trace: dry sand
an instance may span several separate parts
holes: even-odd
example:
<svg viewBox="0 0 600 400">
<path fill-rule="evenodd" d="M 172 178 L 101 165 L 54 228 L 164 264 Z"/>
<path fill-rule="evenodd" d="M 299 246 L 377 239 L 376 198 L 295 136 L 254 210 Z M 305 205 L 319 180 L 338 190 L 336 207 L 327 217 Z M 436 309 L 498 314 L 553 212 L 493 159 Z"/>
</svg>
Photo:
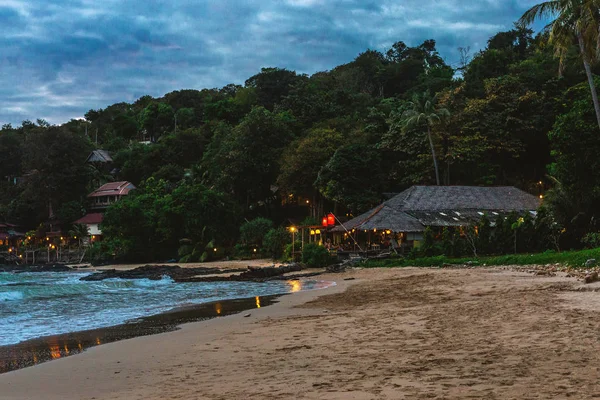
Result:
<svg viewBox="0 0 600 400">
<path fill-rule="evenodd" d="M 524 273 L 495 269 L 440 270 L 436 269 L 383 269 L 379 270 L 359 270 L 324 278 L 338 281 L 338 286 L 323 291 L 305 292 L 283 297 L 279 304 L 251 311 L 251 316 L 238 315 L 185 325 L 179 331 L 103 345 L 71 357 L 0 375 L 0 399 L 406 399 L 541 399 L 570 398 L 583 399 L 600 397 L 600 320 L 597 315 L 600 302 L 599 284 L 584 286 L 572 278 L 535 276 Z"/>
</svg>

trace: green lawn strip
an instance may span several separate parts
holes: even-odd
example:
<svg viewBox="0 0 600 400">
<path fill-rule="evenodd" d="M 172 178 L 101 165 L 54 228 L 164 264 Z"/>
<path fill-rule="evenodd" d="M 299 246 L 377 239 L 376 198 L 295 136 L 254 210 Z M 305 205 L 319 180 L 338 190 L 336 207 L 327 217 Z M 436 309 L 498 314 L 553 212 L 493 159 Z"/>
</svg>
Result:
<svg viewBox="0 0 600 400">
<path fill-rule="evenodd" d="M 521 265 L 544 264 L 553 264 L 558 263 L 566 266 L 577 267 L 583 267 L 586 261 L 590 259 L 600 260 L 600 248 L 575 251 L 568 251 L 560 252 L 548 251 L 543 253 L 529 254 L 518 254 L 497 256 L 469 257 L 454 258 L 445 256 L 426 257 L 414 259 L 402 258 L 394 258 L 383 260 L 368 260 L 362 265 L 368 268 L 385 267 L 427 267 L 449 265 L 463 265 L 468 263 L 474 265 Z"/>
</svg>

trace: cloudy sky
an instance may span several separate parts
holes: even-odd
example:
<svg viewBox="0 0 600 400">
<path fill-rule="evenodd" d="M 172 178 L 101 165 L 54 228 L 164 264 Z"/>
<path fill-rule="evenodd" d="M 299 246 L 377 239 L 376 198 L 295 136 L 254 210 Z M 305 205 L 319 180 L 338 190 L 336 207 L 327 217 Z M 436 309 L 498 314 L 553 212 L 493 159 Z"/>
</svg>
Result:
<svg viewBox="0 0 600 400">
<path fill-rule="evenodd" d="M 266 66 L 283 67 L 307 74 L 329 69 L 352 60 L 358 53 L 370 48 L 384 51 L 395 41 L 402 40 L 411 45 L 416 45 L 429 38 L 435 39 L 442 55 L 452 64 L 457 60 L 457 47 L 471 46 L 472 52 L 485 46 L 488 38 L 496 32 L 509 29 L 522 12 L 539 0 L 164 0 L 0 0 L 0 123 L 20 124 L 21 120 L 43 118 L 52 123 L 61 123 L 81 116 L 89 109 L 102 108 L 119 101 L 131 102 L 143 95 L 161 96 L 173 90 L 220 87 L 232 82 L 240 84 Z"/>
</svg>

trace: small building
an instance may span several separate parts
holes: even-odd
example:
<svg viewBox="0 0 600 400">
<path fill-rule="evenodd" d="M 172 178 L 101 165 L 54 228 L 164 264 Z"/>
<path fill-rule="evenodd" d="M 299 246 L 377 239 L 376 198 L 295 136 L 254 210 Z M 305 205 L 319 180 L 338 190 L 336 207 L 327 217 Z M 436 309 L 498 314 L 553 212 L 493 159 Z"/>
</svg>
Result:
<svg viewBox="0 0 600 400">
<path fill-rule="evenodd" d="M 376 207 L 332 229 L 335 244 L 356 242 L 356 235 L 364 233 L 363 241 L 367 243 L 388 242 L 395 247 L 411 247 L 418 246 L 423 238 L 423 233 L 427 227 L 461 227 L 477 224 L 485 214 L 494 223 L 496 219 L 503 218 L 514 212 L 523 215 L 528 212 L 534 217 L 541 202 L 539 198 L 514 187 L 437 186 L 413 186 Z"/>
<path fill-rule="evenodd" d="M 112 204 L 118 201 L 123 197 L 129 194 L 131 190 L 135 189 L 135 187 L 132 183 L 125 181 L 116 182 L 106 183 L 87 196 L 91 202 L 90 208 L 96 210 L 103 210 Z"/>
<path fill-rule="evenodd" d="M 100 225 L 103 219 L 103 214 L 104 210 L 114 203 L 122 199 L 123 197 L 128 195 L 131 190 L 135 189 L 135 187 L 132 183 L 126 181 L 112 182 L 103 185 L 88 195 L 90 202 L 90 208 L 93 212 L 88 213 L 83 217 L 73 223 L 87 225 L 89 234 L 94 238 L 102 235 Z"/>
<path fill-rule="evenodd" d="M 17 231 L 17 226 L 13 224 L 9 223 L 0 223 L 0 246 L 10 248 L 17 247 L 20 240 L 24 237 L 23 233 Z"/>
<path fill-rule="evenodd" d="M 93 151 L 92 151 L 86 160 L 86 163 L 94 164 L 98 163 L 99 164 L 109 164 L 113 162 L 113 160 L 109 152 L 105 150 L 98 149 Z"/>
<path fill-rule="evenodd" d="M 73 223 L 78 224 L 87 225 L 89 234 L 93 236 L 100 236 L 102 233 L 99 227 L 103 219 L 103 213 L 90 213 L 86 215 Z"/>
</svg>

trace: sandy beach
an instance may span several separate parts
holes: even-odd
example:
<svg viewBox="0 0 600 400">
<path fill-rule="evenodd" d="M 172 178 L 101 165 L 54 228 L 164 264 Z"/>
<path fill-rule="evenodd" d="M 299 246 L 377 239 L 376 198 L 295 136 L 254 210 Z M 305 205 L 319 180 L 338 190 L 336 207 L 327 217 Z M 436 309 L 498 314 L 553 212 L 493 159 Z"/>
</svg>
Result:
<svg viewBox="0 0 600 400">
<path fill-rule="evenodd" d="M 278 304 L 231 316 L 185 325 L 178 331 L 126 340 L 95 347 L 81 354 L 0 375 L 0 399 L 418 399 L 457 399 L 474 398 L 501 399 L 600 398 L 600 320 L 596 317 L 600 307 L 600 284 L 584 285 L 573 278 L 540 276 L 506 269 L 405 269 L 357 270 L 337 275 L 324 275 L 320 279 L 337 281 L 337 286 L 319 291 L 302 292 L 282 297 Z"/>
</svg>

